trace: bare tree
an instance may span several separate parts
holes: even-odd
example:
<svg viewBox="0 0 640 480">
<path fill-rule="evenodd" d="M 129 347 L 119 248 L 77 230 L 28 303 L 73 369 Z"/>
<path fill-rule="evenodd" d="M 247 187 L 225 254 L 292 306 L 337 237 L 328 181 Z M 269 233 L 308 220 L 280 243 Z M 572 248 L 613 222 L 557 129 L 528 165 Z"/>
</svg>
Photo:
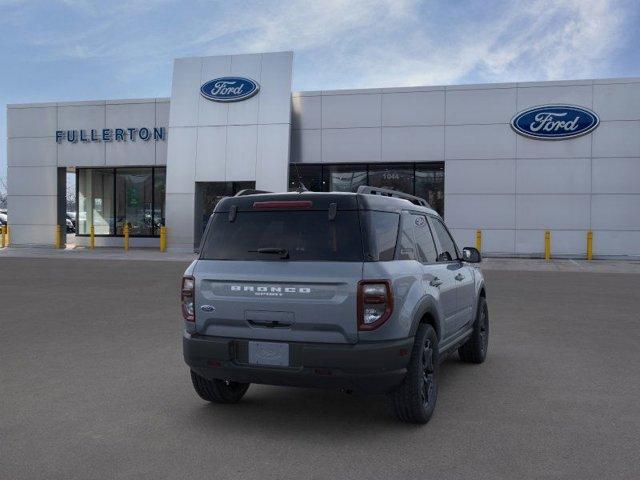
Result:
<svg viewBox="0 0 640 480">
<path fill-rule="evenodd" d="M 76 189 L 75 174 L 67 174 L 66 191 L 66 210 L 72 212 L 76 210 Z"/>
<path fill-rule="evenodd" d="M 6 180 L 2 177 L 0 177 L 0 208 L 7 208 L 7 185 Z"/>
</svg>

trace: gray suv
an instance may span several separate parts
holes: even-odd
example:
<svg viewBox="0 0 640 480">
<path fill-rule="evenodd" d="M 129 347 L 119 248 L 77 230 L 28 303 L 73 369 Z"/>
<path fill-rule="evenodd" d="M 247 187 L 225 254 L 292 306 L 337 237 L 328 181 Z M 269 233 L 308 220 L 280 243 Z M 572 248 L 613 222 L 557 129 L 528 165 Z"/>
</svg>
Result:
<svg viewBox="0 0 640 480">
<path fill-rule="evenodd" d="M 349 391 L 387 394 L 399 420 L 425 424 L 431 417 L 436 403 L 438 364 L 456 349 L 462 361 L 482 364 L 487 354 L 489 323 L 483 274 L 473 264 L 480 262 L 480 253 L 472 247 L 460 251 L 439 215 L 421 198 L 372 187 L 360 187 L 357 193 L 268 193 L 243 192 L 220 201 L 208 221 L 198 257 L 187 269 L 182 282 L 181 300 L 185 326 L 183 340 L 184 359 L 190 368 L 194 388 L 201 398 L 215 403 L 235 403 L 243 397 L 251 383 L 293 386 L 337 388 Z"/>
</svg>

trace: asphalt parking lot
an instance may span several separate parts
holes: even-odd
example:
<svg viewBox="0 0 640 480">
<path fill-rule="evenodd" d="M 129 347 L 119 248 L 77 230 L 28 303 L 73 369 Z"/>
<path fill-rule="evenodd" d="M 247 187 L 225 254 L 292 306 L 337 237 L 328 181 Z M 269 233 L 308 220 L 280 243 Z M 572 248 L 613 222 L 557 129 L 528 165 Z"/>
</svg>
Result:
<svg viewBox="0 0 640 480">
<path fill-rule="evenodd" d="M 640 275 L 572 272 L 486 271 L 492 329 L 488 362 L 476 367 L 449 358 L 441 370 L 439 398 L 435 416 L 428 425 L 419 427 L 398 423 L 387 410 L 384 398 L 349 395 L 330 391 L 252 386 L 242 403 L 232 406 L 213 406 L 201 401 L 193 391 L 181 357 L 180 316 L 177 300 L 180 277 L 186 264 L 177 262 L 20 258 L 0 258 L 0 479 L 134 479 L 225 478 L 415 479 L 637 478 L 640 467 Z"/>
</svg>

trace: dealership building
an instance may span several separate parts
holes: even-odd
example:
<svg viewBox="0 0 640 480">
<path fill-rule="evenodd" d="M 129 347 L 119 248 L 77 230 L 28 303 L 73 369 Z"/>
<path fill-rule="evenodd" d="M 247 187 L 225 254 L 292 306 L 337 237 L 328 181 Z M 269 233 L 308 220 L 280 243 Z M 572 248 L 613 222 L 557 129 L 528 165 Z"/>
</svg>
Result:
<svg viewBox="0 0 640 480">
<path fill-rule="evenodd" d="M 54 246 L 56 226 L 65 224 L 67 172 L 76 174 L 77 210 L 77 244 L 87 246 L 92 225 L 98 246 L 122 246 L 124 229 L 128 227 L 131 247 L 158 247 L 160 227 L 166 224 L 169 250 L 191 251 L 197 245 L 214 204 L 221 198 L 247 188 L 275 191 L 294 190 L 301 183 L 313 191 L 353 191 L 365 184 L 405 191 L 425 198 L 443 217 L 461 246 L 475 245 L 477 229 L 482 231 L 482 252 L 495 255 L 541 256 L 546 230 L 550 231 L 552 256 L 585 257 L 588 232 L 592 232 L 594 257 L 640 257 L 640 78 L 291 92 L 293 52 L 175 59 L 170 98 L 110 100 L 7 105 L 8 215 L 12 246 Z"/>
</svg>

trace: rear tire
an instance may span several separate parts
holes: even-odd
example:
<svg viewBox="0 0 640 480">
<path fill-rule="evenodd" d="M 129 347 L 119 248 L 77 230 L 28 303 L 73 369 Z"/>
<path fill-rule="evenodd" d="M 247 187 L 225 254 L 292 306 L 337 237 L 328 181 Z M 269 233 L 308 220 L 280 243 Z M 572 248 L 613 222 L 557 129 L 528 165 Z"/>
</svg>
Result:
<svg viewBox="0 0 640 480">
<path fill-rule="evenodd" d="M 489 328 L 489 320 L 487 303 L 485 297 L 479 297 L 478 308 L 472 334 L 465 344 L 461 346 L 458 350 L 459 357 L 463 362 L 479 364 L 484 362 L 486 358 L 488 348 Z"/>
<path fill-rule="evenodd" d="M 404 422 L 423 424 L 429 421 L 435 408 L 437 397 L 438 341 L 437 336 L 432 326 L 422 323 L 417 330 L 406 376 L 402 384 L 395 390 L 389 394 L 390 401 L 398 419 Z"/>
<path fill-rule="evenodd" d="M 204 400 L 215 403 L 228 404 L 237 403 L 244 396 L 250 385 L 249 383 L 241 383 L 222 380 L 217 379 L 209 380 L 191 371 L 191 377 L 194 389 L 199 396 Z"/>
</svg>

